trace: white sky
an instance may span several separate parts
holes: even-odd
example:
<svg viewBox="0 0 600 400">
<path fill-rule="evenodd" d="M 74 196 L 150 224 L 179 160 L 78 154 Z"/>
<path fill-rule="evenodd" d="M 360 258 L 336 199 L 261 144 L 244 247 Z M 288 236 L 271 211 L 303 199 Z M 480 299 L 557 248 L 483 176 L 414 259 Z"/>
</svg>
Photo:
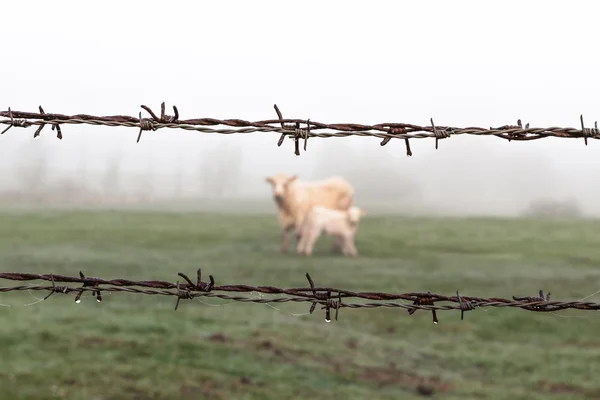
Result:
<svg viewBox="0 0 600 400">
<path fill-rule="evenodd" d="M 301 2 L 251 1 L 194 2 L 190 1 L 17 1 L 3 3 L 0 35 L 4 40 L 0 110 L 36 111 L 40 103 L 47 112 L 137 116 L 143 103 L 160 112 L 160 102 L 178 106 L 182 119 L 200 117 L 258 119 L 275 118 L 273 103 L 277 103 L 286 118 L 307 118 L 323 122 L 352 122 L 359 123 L 402 122 L 427 125 L 431 116 L 438 125 L 487 127 L 516 123 L 518 117 L 534 126 L 578 127 L 581 113 L 590 128 L 600 112 L 600 58 L 597 52 L 600 7 L 591 1 L 420 1 L 305 1 Z M 573 193 L 589 204 L 597 202 L 595 175 L 600 169 L 600 145 L 595 141 L 550 139 L 528 142 L 506 142 L 498 138 L 456 137 L 442 141 L 436 153 L 432 139 L 412 140 L 413 157 L 406 158 L 403 141 L 392 141 L 383 149 L 376 138 L 309 140 L 308 151 L 295 158 L 291 140 L 278 149 L 277 134 L 262 133 L 228 136 L 169 130 L 146 133 L 136 145 L 137 129 L 63 125 L 64 140 L 59 141 L 47 126 L 35 142 L 52 156 L 52 166 L 58 171 L 78 168 L 84 160 L 87 169 L 102 168 L 108 155 L 117 152 L 126 157 L 128 170 L 144 169 L 151 158 L 160 170 L 170 170 L 180 158 L 190 169 L 202 150 L 219 140 L 243 144 L 248 183 L 262 189 L 262 176 L 282 170 L 297 172 L 310 170 L 321 150 L 340 142 L 394 156 L 397 167 L 411 174 L 424 173 L 423 184 L 432 187 L 466 179 L 467 170 L 493 171 L 499 180 L 504 166 L 520 160 L 516 174 L 529 170 L 542 173 L 550 166 L 555 167 L 550 178 L 564 183 L 563 193 Z M 33 129 L 12 129 L 0 139 L 0 165 L 6 172 L 20 156 L 25 143 L 33 145 Z M 473 197 L 485 188 L 474 184 L 462 184 L 461 196 Z M 536 186 L 533 174 L 525 185 Z M 541 156 L 548 164 L 535 167 Z"/>
</svg>

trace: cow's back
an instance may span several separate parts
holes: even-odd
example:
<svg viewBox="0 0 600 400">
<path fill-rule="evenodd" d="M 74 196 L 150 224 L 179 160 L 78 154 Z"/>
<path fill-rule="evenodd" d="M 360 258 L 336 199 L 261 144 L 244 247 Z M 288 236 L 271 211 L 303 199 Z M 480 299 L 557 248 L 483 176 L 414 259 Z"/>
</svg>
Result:
<svg viewBox="0 0 600 400">
<path fill-rule="evenodd" d="M 354 188 L 343 178 L 334 176 L 323 180 L 310 182 L 298 182 L 298 199 L 299 203 L 307 203 L 308 206 L 316 205 L 331 209 L 346 210 L 350 208 L 353 204 L 354 198 Z"/>
<path fill-rule="evenodd" d="M 342 178 L 338 177 L 332 177 L 321 181 L 301 182 L 296 182 L 294 190 L 295 194 L 296 206 L 294 212 L 297 223 L 301 224 L 305 216 L 313 206 L 319 206 L 334 210 L 348 210 L 353 204 L 354 190 L 350 184 Z"/>
</svg>

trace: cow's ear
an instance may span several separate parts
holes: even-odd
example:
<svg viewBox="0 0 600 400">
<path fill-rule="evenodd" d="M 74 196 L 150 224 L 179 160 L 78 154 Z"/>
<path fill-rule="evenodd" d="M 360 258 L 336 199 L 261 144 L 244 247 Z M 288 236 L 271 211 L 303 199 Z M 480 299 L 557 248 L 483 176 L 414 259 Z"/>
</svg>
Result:
<svg viewBox="0 0 600 400">
<path fill-rule="evenodd" d="M 363 216 L 367 213 L 366 212 L 365 210 L 361 208 L 360 211 L 360 215 Z"/>
<path fill-rule="evenodd" d="M 274 181 L 272 177 L 268 176 L 266 178 L 265 176 L 265 181 L 270 184 L 273 185 L 274 183 Z"/>
</svg>

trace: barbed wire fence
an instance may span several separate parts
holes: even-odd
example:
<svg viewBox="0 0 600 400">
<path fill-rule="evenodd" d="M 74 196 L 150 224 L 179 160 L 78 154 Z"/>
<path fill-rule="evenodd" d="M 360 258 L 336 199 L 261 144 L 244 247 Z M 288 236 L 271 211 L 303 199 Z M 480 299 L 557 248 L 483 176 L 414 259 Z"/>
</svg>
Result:
<svg viewBox="0 0 600 400">
<path fill-rule="evenodd" d="M 38 137 L 45 125 L 51 125 L 51 129 L 57 131 L 57 138 L 63 139 L 61 125 L 76 124 L 101 125 L 111 127 L 134 127 L 139 129 L 137 140 L 139 142 L 144 131 L 156 131 L 163 128 L 180 129 L 205 133 L 230 134 L 242 134 L 260 132 L 267 132 L 281 134 L 276 145 L 281 146 L 286 137 L 294 140 L 294 154 L 300 156 L 300 142 L 303 141 L 303 150 L 307 150 L 308 138 L 325 138 L 354 136 L 373 137 L 382 139 L 379 145 L 384 146 L 392 139 L 404 140 L 407 156 L 412 156 L 409 140 L 426 138 L 435 139 L 435 147 L 438 148 L 438 141 L 457 135 L 493 136 L 510 141 L 525 141 L 542 139 L 547 137 L 568 138 L 583 138 L 586 145 L 589 139 L 600 139 L 600 132 L 596 121 L 593 128 L 585 128 L 583 115 L 580 115 L 580 129 L 559 127 L 537 128 L 528 125 L 523 126 L 519 118 L 516 125 L 505 125 L 494 128 L 469 127 L 463 128 L 435 125 L 432 118 L 428 127 L 404 123 L 383 123 L 372 125 L 367 125 L 352 123 L 336 123 L 330 124 L 304 119 L 285 119 L 275 103 L 274 108 L 278 118 L 258 121 L 249 121 L 238 119 L 197 118 L 181 120 L 178 108 L 173 106 L 173 115 L 166 115 L 164 101 L 161 105 L 160 117 L 144 104 L 140 107 L 151 116 L 143 118 L 140 111 L 138 118 L 124 115 L 98 116 L 83 114 L 70 115 L 47 113 L 39 105 L 39 113 L 14 111 L 9 107 L 7 111 L 0 111 L 0 116 L 7 119 L 0 120 L 0 124 L 9 125 L 0 133 L 3 134 L 13 127 L 27 128 L 33 126 L 38 126 L 33 136 Z M 216 126 L 225 126 L 228 128 L 216 128 Z"/>
<path fill-rule="evenodd" d="M 98 302 L 102 302 L 102 292 L 124 292 L 145 295 L 173 296 L 177 298 L 175 310 L 177 310 L 182 299 L 193 299 L 201 297 L 211 297 L 246 303 L 266 303 L 311 302 L 310 314 L 319 304 L 324 311 L 326 321 L 331 322 L 331 312 L 335 311 L 335 320 L 341 308 L 403 308 L 411 315 L 418 310 L 432 311 L 433 323 L 438 323 L 436 311 L 460 310 L 462 321 L 465 312 L 487 307 L 510 307 L 536 312 L 553 312 L 567 309 L 586 310 L 600 310 L 600 303 L 577 301 L 550 301 L 550 292 L 545 297 L 541 289 L 538 296 L 513 297 L 512 300 L 503 298 L 488 298 L 461 296 L 457 290 L 456 296 L 445 296 L 429 292 L 396 294 L 373 292 L 357 292 L 329 287 L 316 287 L 310 275 L 306 274 L 310 287 L 285 289 L 271 286 L 233 285 L 217 286 L 211 275 L 209 282 L 202 282 L 199 268 L 196 283 L 192 282 L 186 274 L 178 273 L 184 282 L 150 281 L 135 281 L 123 279 L 108 280 L 86 276 L 81 271 L 79 277 L 50 274 L 39 274 L 8 272 L 0 272 L 0 279 L 16 281 L 43 280 L 51 285 L 23 285 L 0 288 L 0 292 L 27 291 L 46 291 L 50 292 L 41 300 L 46 300 L 55 293 L 69 294 L 76 293 L 75 301 L 79 303 L 84 292 L 91 292 Z M 63 138 L 61 125 L 76 124 L 98 125 L 112 127 L 134 127 L 139 129 L 137 139 L 138 143 L 144 131 L 156 131 L 163 128 L 180 129 L 205 133 L 236 134 L 263 132 L 281 134 L 276 145 L 281 146 L 286 137 L 294 140 L 294 154 L 300 156 L 300 141 L 306 152 L 308 139 L 356 136 L 382 138 L 380 145 L 384 146 L 392 139 L 404 140 L 407 156 L 412 156 L 409 139 L 435 139 L 435 147 L 438 148 L 438 141 L 456 135 L 493 136 L 510 141 L 523 141 L 543 139 L 548 137 L 584 139 L 586 146 L 588 139 L 600 139 L 600 131 L 595 121 L 594 128 L 586 128 L 581 114 L 580 119 L 581 129 L 559 127 L 535 128 L 517 121 L 517 125 L 506 125 L 494 128 L 436 126 L 431 118 L 429 127 L 403 123 L 383 123 L 372 125 L 349 123 L 328 124 L 305 119 L 284 119 L 277 105 L 273 105 L 278 119 L 251 121 L 236 119 L 199 118 L 180 120 L 178 107 L 173 106 L 174 115 L 166 115 L 163 101 L 159 118 L 148 106 L 141 106 L 151 117 L 143 119 L 141 111 L 138 118 L 123 115 L 97 116 L 82 114 L 70 115 L 46 113 L 40 105 L 38 113 L 8 110 L 0 112 L 0 124 L 8 125 L 0 134 L 4 134 L 14 127 L 25 128 L 37 126 L 33 138 L 39 137 L 44 126 L 49 124 L 59 140 Z M 287 297 L 268 299 L 226 294 L 252 292 L 287 295 Z M 64 286 L 56 283 L 81 283 L 82 287 Z M 369 300 L 370 302 L 348 302 L 352 299 Z M 214 128 L 224 125 L 228 128 Z"/>
<path fill-rule="evenodd" d="M 517 308 L 534 312 L 552 312 L 569 309 L 600 311 L 600 303 L 580 301 L 551 301 L 549 292 L 545 297 L 542 289 L 537 296 L 512 297 L 512 299 L 471 297 L 462 295 L 457 291 L 455 296 L 447 296 L 431 293 L 405 293 L 399 294 L 375 292 L 357 292 L 331 287 L 316 287 L 310 275 L 305 273 L 310 287 L 282 288 L 271 286 L 257 286 L 241 284 L 223 285 L 216 285 L 214 277 L 210 275 L 208 281 L 202 281 L 201 269 L 197 269 L 195 284 L 185 273 L 178 273 L 182 280 L 175 283 L 157 280 L 137 281 L 125 279 L 114 279 L 108 280 L 95 277 L 87 277 L 80 271 L 80 277 L 51 274 L 40 274 L 13 272 L 0 272 L 0 279 L 16 281 L 30 281 L 39 280 L 50 282 L 50 285 L 22 285 L 7 287 L 0 287 L 0 292 L 25 291 L 45 291 L 50 292 L 41 300 L 46 300 L 55 293 L 64 294 L 76 293 L 75 302 L 79 303 L 84 292 L 91 292 L 98 302 L 103 302 L 102 292 L 124 292 L 142 295 L 176 296 L 175 310 L 179 309 L 180 301 L 203 297 L 224 299 L 237 302 L 256 303 L 272 303 L 303 302 L 312 303 L 309 311 L 311 315 L 319 304 L 324 311 L 326 323 L 332 320 L 331 313 L 335 312 L 334 319 L 338 320 L 339 310 L 343 308 L 357 309 L 388 308 L 403 308 L 411 315 L 418 310 L 431 311 L 434 324 L 439 323 L 436 311 L 444 311 L 459 310 L 463 321 L 465 312 L 488 307 L 504 307 Z M 273 298 L 257 298 L 240 295 L 231 295 L 226 293 L 252 293 L 287 295 L 287 297 Z M 81 283 L 81 287 L 56 284 L 58 283 Z M 350 299 L 370 300 L 370 302 L 350 303 Z M 440 306 L 434 303 L 447 303 Z"/>
</svg>

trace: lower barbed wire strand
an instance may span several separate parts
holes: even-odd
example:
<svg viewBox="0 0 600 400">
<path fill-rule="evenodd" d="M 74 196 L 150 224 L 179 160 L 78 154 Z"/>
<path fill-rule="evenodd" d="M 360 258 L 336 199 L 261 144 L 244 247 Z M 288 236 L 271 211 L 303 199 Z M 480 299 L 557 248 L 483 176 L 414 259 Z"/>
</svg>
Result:
<svg viewBox="0 0 600 400">
<path fill-rule="evenodd" d="M 572 301 L 567 302 L 555 301 L 532 301 L 526 302 L 501 299 L 503 301 L 471 301 L 468 309 L 473 309 L 489 307 L 498 307 L 502 308 L 513 307 L 538 312 L 550 312 L 568 309 L 589 310 L 600 310 L 600 303 Z M 133 287 L 114 287 L 110 286 L 104 287 L 97 286 L 93 287 L 43 286 L 22 285 L 11 287 L 0 287 L 0 292 L 21 291 L 46 291 L 63 294 L 80 293 L 88 291 L 117 292 L 140 294 L 182 297 L 183 291 L 175 291 L 164 289 L 141 289 Z M 209 292 L 190 291 L 186 290 L 186 298 L 216 298 L 241 302 L 265 304 L 270 303 L 307 302 L 326 305 L 328 300 L 320 293 L 298 297 L 262 298 L 238 296 Z M 457 304 L 457 300 L 451 297 L 445 297 L 446 300 L 436 300 L 440 302 L 444 301 L 455 303 L 444 305 L 425 305 L 394 302 L 356 303 L 343 302 L 339 308 L 401 308 L 409 310 L 461 310 L 465 305 Z M 444 297 L 431 294 L 426 294 L 432 298 Z M 464 296 L 463 301 L 469 298 Z"/>
</svg>

